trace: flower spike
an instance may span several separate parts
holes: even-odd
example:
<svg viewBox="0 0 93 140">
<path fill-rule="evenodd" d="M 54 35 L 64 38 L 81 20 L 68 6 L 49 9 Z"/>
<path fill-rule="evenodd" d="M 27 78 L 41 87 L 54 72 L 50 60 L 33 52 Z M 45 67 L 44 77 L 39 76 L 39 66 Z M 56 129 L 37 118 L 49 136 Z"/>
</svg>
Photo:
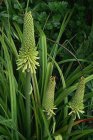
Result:
<svg viewBox="0 0 93 140">
<path fill-rule="evenodd" d="M 32 73 L 35 73 L 36 71 L 37 66 L 39 66 L 39 62 L 38 64 L 37 59 L 39 59 L 38 54 L 38 52 L 35 46 L 35 42 L 34 31 L 34 27 L 33 20 L 31 12 L 27 12 L 26 14 L 25 12 L 24 22 L 23 33 L 23 37 L 22 46 L 19 52 L 19 57 L 17 61 L 17 68 L 18 66 L 17 70 L 22 69 L 22 72 L 29 71 Z"/>
<path fill-rule="evenodd" d="M 82 76 L 80 80 L 75 94 L 71 101 L 69 102 L 69 106 L 71 109 L 72 110 L 69 114 L 69 115 L 73 113 L 75 113 L 78 117 L 79 119 L 80 117 L 80 113 L 83 114 L 84 113 L 83 109 L 84 109 L 83 99 L 84 97 L 85 83 L 85 78 L 83 77 Z"/>
<path fill-rule="evenodd" d="M 51 77 L 50 78 L 48 88 L 46 94 L 43 104 L 44 109 L 45 113 L 46 111 L 47 117 L 49 120 L 54 114 L 55 116 L 54 109 L 56 109 L 55 105 L 54 104 L 54 97 L 56 82 L 55 81 L 55 77 L 53 76 Z"/>
</svg>

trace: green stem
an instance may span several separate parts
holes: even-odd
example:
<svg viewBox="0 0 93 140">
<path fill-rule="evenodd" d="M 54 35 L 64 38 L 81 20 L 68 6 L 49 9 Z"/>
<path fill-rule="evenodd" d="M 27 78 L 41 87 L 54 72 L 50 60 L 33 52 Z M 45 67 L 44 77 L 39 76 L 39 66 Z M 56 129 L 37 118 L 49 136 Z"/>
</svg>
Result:
<svg viewBox="0 0 93 140">
<path fill-rule="evenodd" d="M 26 11 L 27 12 L 29 4 L 29 0 L 27 0 Z"/>
<path fill-rule="evenodd" d="M 64 108 L 64 120 L 68 115 L 68 107 L 66 105 L 68 102 L 68 97 L 65 97 L 64 100 L 65 107 Z"/>
<path fill-rule="evenodd" d="M 26 84 L 25 88 L 26 98 L 26 119 L 27 133 L 27 139 L 29 140 L 31 135 L 31 116 L 30 103 L 31 103 L 30 98 L 31 82 L 30 84 L 31 77 L 31 73 L 30 72 L 26 72 Z"/>
<path fill-rule="evenodd" d="M 46 126 L 44 124 L 44 132 L 43 130 L 44 134 L 44 138 L 45 140 L 48 136 L 47 129 L 46 131 Z M 51 119 L 48 120 L 48 117 L 46 113 L 45 116 L 45 117 L 47 121 L 47 127 L 49 130 L 49 127 Z M 48 140 L 49 140 L 49 139 L 48 138 Z"/>
<path fill-rule="evenodd" d="M 40 104 L 40 98 L 38 85 L 37 80 L 36 74 L 34 72 L 32 75 L 31 73 L 32 82 L 34 93 L 35 101 L 39 106 Z"/>
<path fill-rule="evenodd" d="M 69 140 L 69 138 L 73 125 L 75 118 L 75 114 L 73 113 L 70 120 L 67 131 L 65 140 Z"/>
</svg>

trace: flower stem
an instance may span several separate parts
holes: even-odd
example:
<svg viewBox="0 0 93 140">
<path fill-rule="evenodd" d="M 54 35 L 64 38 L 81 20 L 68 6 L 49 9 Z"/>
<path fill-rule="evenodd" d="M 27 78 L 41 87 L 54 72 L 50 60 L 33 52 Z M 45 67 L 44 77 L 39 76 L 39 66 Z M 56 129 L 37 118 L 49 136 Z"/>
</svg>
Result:
<svg viewBox="0 0 93 140">
<path fill-rule="evenodd" d="M 34 93 L 35 101 L 38 105 L 39 107 L 40 103 L 40 98 L 38 85 L 37 80 L 36 74 L 34 73 L 32 74 L 31 75 L 31 76 L 33 88 Z"/>
<path fill-rule="evenodd" d="M 26 84 L 25 88 L 26 98 L 26 117 L 27 115 L 26 119 L 27 133 L 27 139 L 29 140 L 31 135 L 31 116 L 30 103 L 31 103 L 30 98 L 31 82 L 30 84 L 31 77 L 31 73 L 30 72 L 26 72 Z"/>
<path fill-rule="evenodd" d="M 65 140 L 69 140 L 69 138 L 73 125 L 75 118 L 75 114 L 73 113 L 70 120 L 67 131 Z"/>
<path fill-rule="evenodd" d="M 65 105 L 64 110 L 64 119 L 67 117 L 68 113 L 68 107 L 66 105 L 68 102 L 68 97 L 65 97 L 64 102 Z"/>
</svg>

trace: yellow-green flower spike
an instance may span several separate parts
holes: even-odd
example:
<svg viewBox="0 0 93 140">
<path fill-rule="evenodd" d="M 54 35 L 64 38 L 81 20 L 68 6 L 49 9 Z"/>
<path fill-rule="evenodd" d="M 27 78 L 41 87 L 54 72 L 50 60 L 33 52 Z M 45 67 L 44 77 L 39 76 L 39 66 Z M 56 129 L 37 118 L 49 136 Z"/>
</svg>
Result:
<svg viewBox="0 0 93 140">
<path fill-rule="evenodd" d="M 43 104 L 44 109 L 47 114 L 48 119 L 49 119 L 54 115 L 55 115 L 54 111 L 52 110 L 56 109 L 54 105 L 54 97 L 56 82 L 55 81 L 55 77 L 50 77 L 50 81 L 49 82 L 48 87 L 45 98 Z"/>
<path fill-rule="evenodd" d="M 80 119 L 80 115 L 78 114 L 82 113 L 82 114 L 85 112 L 83 111 L 84 109 L 83 99 L 84 97 L 85 83 L 85 78 L 83 77 L 81 77 L 80 81 L 79 81 L 77 89 L 75 94 L 71 101 L 70 103 L 69 101 L 69 107 L 70 107 L 72 111 L 71 110 L 70 114 L 73 113 L 75 113 Z"/>
<path fill-rule="evenodd" d="M 36 49 L 35 44 L 34 29 L 34 25 L 32 16 L 31 12 L 27 12 L 26 14 L 25 12 L 24 22 L 23 33 L 23 37 L 22 46 L 19 52 L 19 57 L 17 61 L 17 65 L 18 69 L 17 67 L 18 71 L 20 69 L 22 69 L 22 72 L 25 72 L 26 70 L 32 72 L 30 73 L 35 73 L 37 65 L 38 66 L 39 66 L 39 62 L 38 64 L 37 59 L 39 59 L 38 56 L 38 51 Z"/>
</svg>

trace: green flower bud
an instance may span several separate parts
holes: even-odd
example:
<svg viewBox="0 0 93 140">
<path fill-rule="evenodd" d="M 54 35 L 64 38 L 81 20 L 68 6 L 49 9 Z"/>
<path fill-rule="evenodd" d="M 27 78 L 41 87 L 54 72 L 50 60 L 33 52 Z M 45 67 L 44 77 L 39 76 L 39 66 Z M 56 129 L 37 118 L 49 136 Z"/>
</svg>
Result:
<svg viewBox="0 0 93 140">
<path fill-rule="evenodd" d="M 50 79 L 47 90 L 45 98 L 43 104 L 43 106 L 45 110 L 45 112 L 47 112 L 48 119 L 49 119 L 53 116 L 51 115 L 55 115 L 55 114 L 53 110 L 56 109 L 54 105 L 54 97 L 56 82 L 55 81 L 55 77 L 50 77 Z"/>
<path fill-rule="evenodd" d="M 29 13 L 25 13 L 24 21 L 23 36 L 22 46 L 19 52 L 19 57 L 17 61 L 17 66 L 18 66 L 17 70 L 22 69 L 22 72 L 25 72 L 26 70 L 32 72 L 30 73 L 35 73 L 37 65 L 38 66 L 39 66 L 39 62 L 38 64 L 37 59 L 39 59 L 38 55 L 38 51 L 36 49 L 35 44 L 34 29 L 33 19 L 31 13 L 32 12 L 27 12 Z"/>
<path fill-rule="evenodd" d="M 71 101 L 70 103 L 69 101 L 69 106 L 72 110 L 70 114 L 72 113 L 76 113 L 74 114 L 78 115 L 79 119 L 80 117 L 79 113 L 84 113 L 83 109 L 84 109 L 83 99 L 84 97 L 85 83 L 85 78 L 83 77 L 81 77 L 80 81 L 79 81 L 77 89 L 75 94 Z"/>
</svg>

